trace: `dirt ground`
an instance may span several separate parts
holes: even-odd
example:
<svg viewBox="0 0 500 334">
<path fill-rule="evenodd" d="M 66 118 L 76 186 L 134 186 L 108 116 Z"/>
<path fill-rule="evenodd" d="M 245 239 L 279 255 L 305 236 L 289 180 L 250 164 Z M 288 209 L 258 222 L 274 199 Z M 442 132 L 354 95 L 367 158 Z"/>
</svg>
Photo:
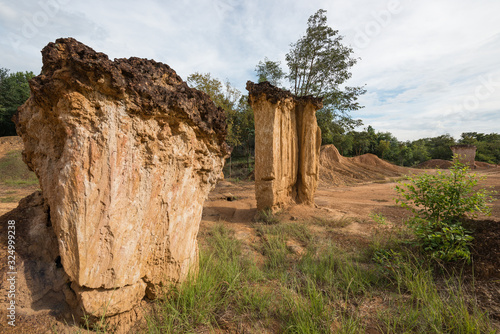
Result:
<svg viewBox="0 0 500 334">
<path fill-rule="evenodd" d="M 339 169 L 337 174 L 331 173 L 322 178 L 315 196 L 315 207 L 296 205 L 281 211 L 280 216 L 283 221 L 306 221 L 310 219 L 336 219 L 343 223 L 330 236 L 344 246 L 368 244 L 371 236 L 379 227 L 374 215 L 383 216 L 388 226 L 401 225 L 409 215 L 407 211 L 396 205 L 395 181 L 402 179 L 401 175 L 423 171 L 387 165 L 371 156 L 348 160 L 339 157 L 337 162 L 330 162 L 330 167 Z M 500 200 L 492 204 L 493 211 L 491 217 L 482 217 L 470 224 L 470 228 L 476 231 L 473 249 L 474 273 L 467 273 L 475 279 L 474 288 L 481 307 L 488 311 L 495 322 L 500 324 L 500 266 L 498 260 L 500 256 Z M 251 245 L 258 238 L 254 225 L 254 219 L 257 214 L 254 183 L 250 181 L 230 182 L 222 180 L 211 193 L 205 203 L 200 229 L 200 239 L 213 224 L 222 222 L 236 231 L 235 236 L 251 249 Z M 52 316 L 50 310 L 40 310 L 31 314 L 19 315 L 17 327 L 13 330 L 7 327 L 4 320 L 0 321 L 0 332 L 21 333 L 66 333 L 76 332 L 75 327 L 68 327 Z M 498 192 L 495 198 L 500 199 L 500 168 L 479 168 L 475 172 L 488 178 L 482 185 L 491 187 Z M 0 186 L 0 195 L 11 194 L 21 197 L 31 193 L 33 189 L 8 189 Z M 0 203 L 0 215 L 16 207 L 17 203 Z M 354 172 L 350 174 L 347 164 Z M 343 167 L 334 163 L 344 163 Z M 432 173 L 436 170 L 426 170 Z"/>
<path fill-rule="evenodd" d="M 344 223 L 333 231 L 327 233 L 345 249 L 368 246 L 372 236 L 381 226 L 373 217 L 377 215 L 385 218 L 385 228 L 400 225 L 411 215 L 408 211 L 395 204 L 397 194 L 395 190 L 396 182 L 402 177 L 391 177 L 384 180 L 369 181 L 347 186 L 333 186 L 325 182 L 320 182 L 315 198 L 315 207 L 308 207 L 299 205 L 290 207 L 281 212 L 280 216 L 283 221 L 306 221 L 314 218 L 335 219 Z M 482 217 L 468 223 L 468 228 L 474 231 L 474 239 L 472 249 L 473 270 L 465 269 L 465 277 L 471 284 L 471 288 L 476 295 L 480 306 L 489 313 L 496 326 L 500 329 L 500 175 L 500 168 L 480 168 L 474 171 L 479 175 L 487 177 L 480 186 L 489 187 L 498 193 L 493 197 L 497 200 L 492 203 L 492 216 Z M 236 231 L 236 237 L 250 248 L 258 237 L 254 228 L 254 218 L 257 214 L 254 183 L 249 181 L 234 183 L 222 181 L 210 195 L 205 204 L 200 230 L 200 235 L 216 223 L 222 222 Z M 409 174 L 422 171 L 407 168 Z M 426 170 L 427 172 L 435 174 L 436 170 Z M 451 269 L 464 270 L 460 267 Z"/>
</svg>

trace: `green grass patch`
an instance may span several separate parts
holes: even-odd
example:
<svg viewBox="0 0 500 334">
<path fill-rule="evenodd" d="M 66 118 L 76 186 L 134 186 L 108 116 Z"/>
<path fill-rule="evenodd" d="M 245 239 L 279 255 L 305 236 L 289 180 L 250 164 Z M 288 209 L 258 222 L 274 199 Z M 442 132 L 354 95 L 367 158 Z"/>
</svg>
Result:
<svg viewBox="0 0 500 334">
<path fill-rule="evenodd" d="M 200 251 L 200 267 L 197 275 L 191 275 L 187 281 L 177 286 L 171 286 L 164 298 L 159 301 L 155 313 L 148 319 L 149 333 L 188 333 L 202 327 L 211 330 L 224 327 L 224 318 L 229 317 L 236 317 L 236 321 L 243 321 L 247 318 L 259 317 L 262 312 L 266 312 L 271 299 L 254 286 L 264 277 L 253 261 L 245 259 L 241 253 L 241 243 L 234 238 L 232 231 L 220 224 L 213 228 L 207 237 L 209 241 L 208 246 Z"/>
<path fill-rule="evenodd" d="M 307 226 L 307 224 L 295 222 L 289 223 L 281 223 L 273 225 L 261 225 L 256 227 L 258 233 L 262 235 L 276 235 L 280 236 L 285 239 L 292 238 L 303 243 L 307 245 L 314 237 Z"/>
<path fill-rule="evenodd" d="M 0 183 L 4 183 L 2 184 L 13 187 L 20 187 L 20 188 L 38 185 L 38 180 L 35 173 L 31 172 L 26 165 L 22 160 L 21 151 L 9 151 L 4 157 L 0 158 Z"/>
<path fill-rule="evenodd" d="M 0 198 L 0 203 L 14 203 L 19 201 L 22 197 L 16 196 L 8 196 Z"/>
<path fill-rule="evenodd" d="M 491 323 L 486 312 L 480 310 L 471 294 L 465 291 L 460 277 L 448 277 L 438 284 L 430 266 L 416 257 L 401 255 L 391 259 L 390 271 L 398 293 L 391 299 L 389 308 L 379 313 L 379 318 L 383 324 L 384 332 L 391 333 L 496 333 Z"/>
<path fill-rule="evenodd" d="M 297 266 L 297 270 L 306 277 L 312 280 L 325 291 L 326 291 L 333 297 L 340 295 L 348 299 L 350 295 L 358 295 L 366 293 L 373 287 L 378 285 L 378 278 L 374 269 L 356 262 L 352 256 L 344 252 L 335 246 L 331 244 L 316 254 L 307 253 L 300 261 Z"/>
<path fill-rule="evenodd" d="M 391 242 L 377 244 L 378 259 L 364 257 L 360 254 L 349 253 L 328 239 L 328 234 L 316 235 L 310 231 L 307 224 L 298 222 L 288 223 L 280 222 L 272 225 L 262 223 L 254 225 L 261 240 L 253 247 L 261 252 L 265 259 L 263 264 L 257 263 L 243 251 L 241 242 L 234 238 L 234 232 L 223 224 L 219 224 L 203 235 L 203 241 L 200 251 L 200 264 L 197 275 L 191 275 L 186 282 L 169 287 L 162 298 L 158 299 L 154 312 L 148 316 L 148 333 L 238 332 L 259 333 L 263 332 L 284 333 L 365 333 L 368 327 L 375 328 L 384 333 L 495 333 L 487 314 L 478 308 L 470 294 L 465 291 L 460 279 L 455 276 L 445 277 L 434 275 L 431 267 L 405 247 L 391 248 L 403 244 L 396 233 Z M 361 308 L 371 300 L 373 296 L 381 296 L 384 301 L 379 308 L 362 312 Z M 300 256 L 289 249 L 286 243 L 291 239 L 300 243 L 304 250 Z"/>
</svg>

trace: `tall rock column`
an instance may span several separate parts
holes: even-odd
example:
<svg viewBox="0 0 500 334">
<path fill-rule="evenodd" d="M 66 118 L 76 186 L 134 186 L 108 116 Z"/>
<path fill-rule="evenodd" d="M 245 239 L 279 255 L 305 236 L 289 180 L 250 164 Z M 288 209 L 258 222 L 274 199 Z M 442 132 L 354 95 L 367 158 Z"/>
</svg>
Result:
<svg viewBox="0 0 500 334">
<path fill-rule="evenodd" d="M 452 151 L 454 156 L 456 156 L 459 162 L 465 165 L 471 169 L 474 169 L 475 167 L 476 146 L 472 145 L 467 145 L 463 144 L 465 145 L 454 145 L 449 147 Z"/>
<path fill-rule="evenodd" d="M 299 161 L 297 181 L 297 195 L 296 202 L 310 205 L 314 204 L 314 195 L 317 187 L 319 176 L 319 161 L 321 145 L 321 131 L 317 124 L 316 111 L 322 107 L 321 100 L 310 97 L 300 97 L 296 103 L 297 131 L 299 146 Z"/>
<path fill-rule="evenodd" d="M 81 309 L 94 316 L 118 314 L 129 310 L 147 294 L 153 297 L 158 286 L 185 279 L 190 269 L 196 268 L 198 259 L 197 236 L 204 201 L 220 177 L 228 148 L 225 142 L 226 124 L 224 112 L 216 107 L 206 94 L 191 88 L 167 65 L 139 58 L 109 60 L 105 54 L 99 53 L 69 37 L 50 43 L 42 50 L 43 62 L 42 72 L 30 82 L 31 95 L 15 117 L 17 130 L 24 143 L 23 159 L 39 178 L 43 197 L 50 210 L 50 218 L 58 243 L 62 266 L 72 282 L 71 286 Z"/>
<path fill-rule="evenodd" d="M 314 203 L 314 196 L 319 176 L 319 153 L 321 142 L 321 133 L 316 120 L 315 111 L 322 107 L 321 99 L 309 96 L 303 97 L 296 97 L 289 92 L 273 86 L 267 82 L 256 84 L 249 81 L 246 86 L 249 93 L 249 102 L 254 111 L 255 123 L 255 177 L 257 208 L 261 210 L 269 208 L 275 209 L 291 203 L 302 203 L 310 205 Z"/>
</svg>

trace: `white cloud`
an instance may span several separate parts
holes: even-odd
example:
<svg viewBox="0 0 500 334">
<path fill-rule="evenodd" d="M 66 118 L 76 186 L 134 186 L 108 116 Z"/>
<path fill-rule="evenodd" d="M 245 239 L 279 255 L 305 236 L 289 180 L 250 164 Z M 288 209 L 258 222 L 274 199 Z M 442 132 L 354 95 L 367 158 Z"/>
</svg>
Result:
<svg viewBox="0 0 500 334">
<path fill-rule="evenodd" d="M 456 136 L 465 131 L 500 132 L 500 86 L 495 84 L 488 91 L 481 87 L 482 79 L 498 74 L 498 56 L 500 52 L 500 2 L 496 0 L 483 0 L 472 2 L 465 0 L 418 1 L 408 0 L 371 1 L 365 0 L 334 2 L 327 0 L 296 1 L 274 0 L 240 1 L 236 0 L 192 1 L 183 0 L 162 2 L 158 0 L 132 1 L 108 1 L 42 0 L 14 1 L 0 0 L 0 32 L 4 37 L 0 42 L 0 66 L 16 71 L 32 70 L 37 73 L 41 65 L 40 50 L 49 42 L 61 37 L 71 36 L 113 58 L 136 56 L 153 59 L 167 63 L 184 78 L 195 71 L 209 73 L 223 80 L 227 79 L 243 92 L 246 80 L 255 80 L 254 67 L 265 57 L 281 61 L 286 68 L 284 58 L 293 43 L 305 33 L 308 17 L 321 8 L 326 9 L 330 25 L 345 36 L 344 42 L 352 46 L 356 57 L 362 58 L 353 69 L 353 76 L 348 85 L 366 85 L 368 92 L 360 100 L 365 107 L 352 115 L 380 131 L 389 131 L 402 140 L 412 139 L 449 133 Z"/>
</svg>

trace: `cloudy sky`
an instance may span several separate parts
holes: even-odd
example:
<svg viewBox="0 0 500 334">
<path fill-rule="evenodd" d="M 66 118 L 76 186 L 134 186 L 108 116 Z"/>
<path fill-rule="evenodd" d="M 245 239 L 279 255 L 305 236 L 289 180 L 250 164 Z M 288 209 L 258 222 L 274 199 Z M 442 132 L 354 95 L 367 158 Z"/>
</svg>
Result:
<svg viewBox="0 0 500 334">
<path fill-rule="evenodd" d="M 364 108 L 352 115 L 379 131 L 389 131 L 402 141 L 441 135 L 447 133 L 458 139 L 462 132 L 500 133 L 500 0 L 344 0 L 319 0 L 297 1 L 273 0 L 167 0 L 116 1 L 78 0 L 0 0 L 0 66 L 11 70 L 40 72 L 41 60 L 40 50 L 48 43 L 60 37 L 73 37 L 113 59 L 135 56 L 154 59 L 168 64 L 183 78 L 194 72 L 209 73 L 222 80 L 228 80 L 244 94 L 246 80 L 255 80 L 255 65 L 265 57 L 282 62 L 292 43 L 298 40 L 305 32 L 308 17 L 321 8 L 326 9 L 329 25 L 344 35 L 344 43 L 351 46 L 360 60 L 352 70 L 353 76 L 348 85 L 366 85 L 367 93 L 360 99 Z"/>
</svg>

